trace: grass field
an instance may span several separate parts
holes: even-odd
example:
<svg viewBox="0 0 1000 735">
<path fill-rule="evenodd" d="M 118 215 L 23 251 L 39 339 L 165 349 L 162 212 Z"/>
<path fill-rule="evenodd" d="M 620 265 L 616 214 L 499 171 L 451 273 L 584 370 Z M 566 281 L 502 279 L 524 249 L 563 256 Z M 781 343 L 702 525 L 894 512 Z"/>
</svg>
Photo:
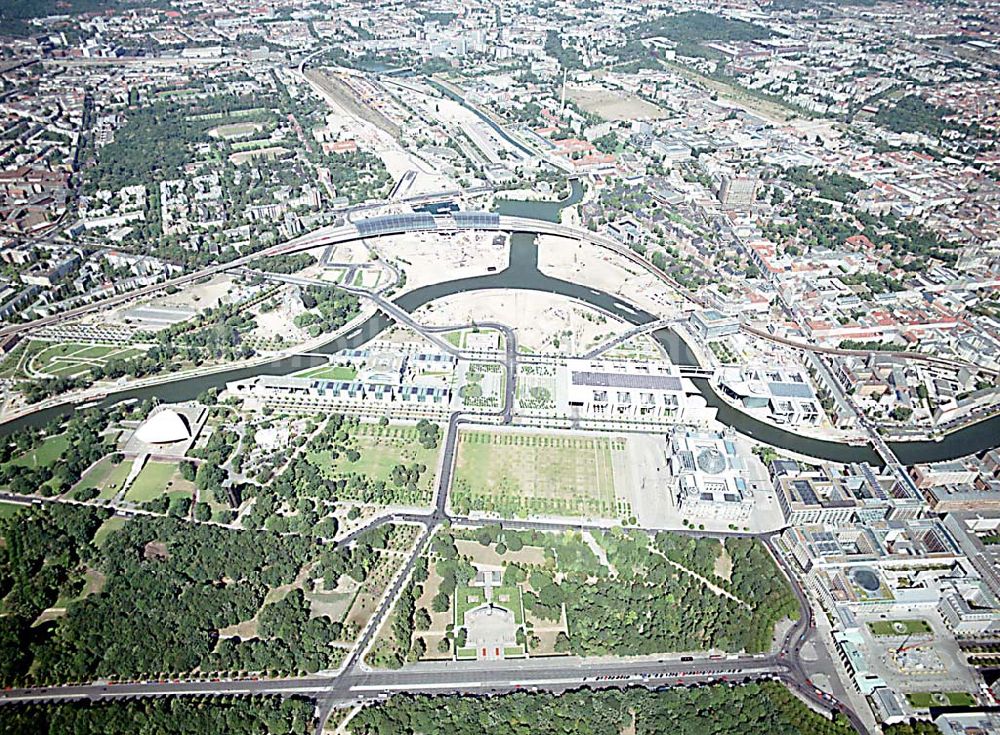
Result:
<svg viewBox="0 0 1000 735">
<path fill-rule="evenodd" d="M 492 600 L 495 605 L 508 609 L 514 614 L 515 623 L 520 626 L 524 623 L 520 589 L 519 587 L 510 585 L 505 585 L 500 587 L 494 588 L 492 595 Z"/>
<path fill-rule="evenodd" d="M 386 502 L 421 503 L 429 501 L 433 484 L 439 449 L 426 449 L 418 442 L 419 432 L 413 427 L 362 424 L 352 431 L 349 446 L 356 449 L 361 455 L 359 461 L 351 462 L 343 455 L 335 459 L 325 452 L 309 452 L 307 456 L 310 462 L 319 467 L 326 477 L 335 478 L 355 473 L 373 480 L 382 480 L 386 482 Z M 412 497 L 405 487 L 397 488 L 390 479 L 392 469 L 398 464 L 410 465 L 414 463 L 422 464 L 427 467 L 418 484 L 418 497 Z"/>
<path fill-rule="evenodd" d="M 913 707 L 927 708 L 934 706 L 963 706 L 967 707 L 975 705 L 975 698 L 967 692 L 912 692 L 905 695 Z"/>
<path fill-rule="evenodd" d="M 915 619 L 908 620 L 886 620 L 872 621 L 867 624 L 873 635 L 878 636 L 898 636 L 928 634 L 932 632 L 930 625 L 925 620 Z"/>
<path fill-rule="evenodd" d="M 111 516 L 96 530 L 93 540 L 94 545 L 98 547 L 102 546 L 104 542 L 110 534 L 122 528 L 126 524 L 127 519 L 115 516 Z"/>
<path fill-rule="evenodd" d="M 90 487 L 96 488 L 100 491 L 98 497 L 102 499 L 112 499 L 122 487 L 132 466 L 131 462 L 113 463 L 109 457 L 105 457 L 86 472 L 74 489 L 80 489 Z"/>
<path fill-rule="evenodd" d="M 91 345 L 79 343 L 56 343 L 40 349 L 31 359 L 30 368 L 35 371 L 56 377 L 70 377 L 86 374 L 91 368 L 102 366 L 112 359 L 128 359 L 143 354 L 143 351 L 136 348 L 101 345 Z"/>
<path fill-rule="evenodd" d="M 456 589 L 455 596 L 455 617 L 454 621 L 457 628 L 464 625 L 464 617 L 467 612 L 485 603 L 484 589 L 465 586 Z"/>
<path fill-rule="evenodd" d="M 4 502 L 0 502 L 0 519 L 11 517 L 20 509 L 27 507 L 27 506 L 19 504 Z"/>
<path fill-rule="evenodd" d="M 472 431 L 460 433 L 452 505 L 460 512 L 476 510 L 519 516 L 538 515 L 604 517 L 613 519 L 617 515 L 612 466 L 612 451 L 624 451 L 624 440 L 610 438 L 560 435 L 501 433 Z"/>
<path fill-rule="evenodd" d="M 326 365 L 315 368 L 312 368 L 295 375 L 295 377 L 350 381 L 356 377 L 357 371 L 351 367 Z"/>
<path fill-rule="evenodd" d="M 31 451 L 13 460 L 12 464 L 34 468 L 52 465 L 62 456 L 68 446 L 68 438 L 65 433 L 47 438 L 37 447 Z"/>
<path fill-rule="evenodd" d="M 126 494 L 125 499 L 134 502 L 145 502 L 156 498 L 169 491 L 178 491 L 182 489 L 179 485 L 187 483 L 180 478 L 176 463 L 149 461 L 143 468 L 133 482 Z"/>
</svg>

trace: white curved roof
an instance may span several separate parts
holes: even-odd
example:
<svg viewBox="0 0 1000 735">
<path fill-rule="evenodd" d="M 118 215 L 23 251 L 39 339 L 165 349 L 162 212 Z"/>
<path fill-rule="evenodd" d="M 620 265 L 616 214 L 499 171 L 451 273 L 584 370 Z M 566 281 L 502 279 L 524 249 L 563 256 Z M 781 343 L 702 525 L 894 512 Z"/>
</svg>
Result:
<svg viewBox="0 0 1000 735">
<path fill-rule="evenodd" d="M 172 409 L 165 409 L 149 417 L 138 429 L 135 435 L 139 440 L 151 444 L 164 444 L 191 439 L 191 432 L 186 419 Z"/>
</svg>

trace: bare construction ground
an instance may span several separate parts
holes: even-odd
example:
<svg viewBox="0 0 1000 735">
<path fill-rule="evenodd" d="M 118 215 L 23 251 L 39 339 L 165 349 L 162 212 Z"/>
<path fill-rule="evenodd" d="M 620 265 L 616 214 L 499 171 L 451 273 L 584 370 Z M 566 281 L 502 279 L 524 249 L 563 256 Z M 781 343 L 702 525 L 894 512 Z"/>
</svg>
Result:
<svg viewBox="0 0 1000 735">
<path fill-rule="evenodd" d="M 332 74 L 322 70 L 306 70 L 305 77 L 318 86 L 340 106 L 351 115 L 367 121 L 390 135 L 395 139 L 399 139 L 401 131 L 399 127 L 380 112 L 358 100 L 349 86 Z"/>
<path fill-rule="evenodd" d="M 518 345 L 522 350 L 550 354 L 580 355 L 627 329 L 628 325 L 623 321 L 562 295 L 505 289 L 459 293 L 443 298 L 421 307 L 413 314 L 419 323 L 436 326 L 488 322 L 501 322 L 513 328 L 517 334 Z"/>
</svg>

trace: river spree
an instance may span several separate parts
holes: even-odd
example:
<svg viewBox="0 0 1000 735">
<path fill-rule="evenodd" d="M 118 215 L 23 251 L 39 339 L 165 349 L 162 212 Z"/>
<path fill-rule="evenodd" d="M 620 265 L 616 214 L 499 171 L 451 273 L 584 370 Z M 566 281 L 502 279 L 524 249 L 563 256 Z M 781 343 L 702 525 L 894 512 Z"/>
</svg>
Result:
<svg viewBox="0 0 1000 735">
<path fill-rule="evenodd" d="M 545 275 L 539 271 L 537 250 L 534 235 L 512 234 L 509 266 L 501 272 L 445 282 L 416 289 L 394 299 L 397 305 L 411 313 L 428 303 L 458 293 L 490 289 L 517 289 L 552 293 L 576 299 L 615 315 L 632 324 L 639 325 L 654 321 L 656 317 L 607 293 Z M 759 441 L 805 455 L 837 462 L 881 462 L 872 448 L 808 438 L 757 420 L 733 408 L 719 397 L 704 378 L 693 381 L 710 406 L 717 408 L 718 421 Z M 188 378 L 143 388 L 122 390 L 111 394 L 99 404 L 109 406 L 126 399 L 144 400 L 158 397 L 163 403 L 191 400 L 210 388 L 224 387 L 226 383 L 259 375 L 286 375 L 323 363 L 322 356 L 297 356 L 277 360 L 261 365 Z M 900 442 L 889 444 L 903 463 L 943 461 L 988 450 L 1000 445 L 1000 415 L 948 435 L 942 441 Z M 559 210 L 581 200 L 583 186 L 575 180 L 570 196 L 560 202 L 535 202 L 505 201 L 500 205 L 502 214 L 558 221 Z M 386 314 L 379 312 L 348 333 L 313 351 L 327 354 L 360 346 L 374 339 L 394 322 Z M 652 334 L 675 364 L 697 365 L 696 358 L 681 338 L 671 329 L 661 329 Z M 0 425 L 0 434 L 6 434 L 28 425 L 40 426 L 75 409 L 70 404 L 42 410 Z"/>
</svg>

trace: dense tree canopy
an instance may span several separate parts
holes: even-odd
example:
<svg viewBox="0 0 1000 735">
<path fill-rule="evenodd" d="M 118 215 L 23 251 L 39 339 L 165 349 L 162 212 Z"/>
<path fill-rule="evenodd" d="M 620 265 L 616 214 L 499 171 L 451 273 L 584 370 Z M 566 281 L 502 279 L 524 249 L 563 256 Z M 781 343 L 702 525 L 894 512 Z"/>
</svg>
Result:
<svg viewBox="0 0 1000 735">
<path fill-rule="evenodd" d="M 314 707 L 312 701 L 296 698 L 283 700 L 273 696 L 152 699 L 98 703 L 80 702 L 5 707 L 0 722 L 0 735 L 36 735 L 43 732 L 49 735 L 189 735 L 193 733 L 224 733 L 228 735 L 305 735 L 311 731 Z"/>
<path fill-rule="evenodd" d="M 42 684 L 112 677 L 124 678 L 215 671 L 263 671 L 274 674 L 312 672 L 337 665 L 343 656 L 341 623 L 324 615 L 314 616 L 302 589 L 293 585 L 303 568 L 324 579 L 330 590 L 345 573 L 361 583 L 370 574 L 393 529 L 386 525 L 362 535 L 350 550 L 335 550 L 304 536 L 238 530 L 159 517 L 138 516 L 106 536 L 98 549 L 92 542 L 95 532 L 110 514 L 107 509 L 55 504 L 28 508 L 0 522 L 0 597 L 5 615 L 0 616 L 0 684 Z M 33 625 L 40 614 L 61 598 L 66 613 L 43 625 Z M 257 625 L 242 637 L 221 637 L 221 629 L 255 619 Z M 84 582 L 97 585 L 86 591 Z"/>
<path fill-rule="evenodd" d="M 407 733 L 422 733 L 426 735 L 472 735 L 490 731 L 500 722 L 505 733 L 532 735 L 619 735 L 633 727 L 636 735 L 671 733 L 675 735 L 847 735 L 854 731 L 842 720 L 830 721 L 810 710 L 779 684 L 769 682 L 732 687 L 714 686 L 691 689 L 679 688 L 655 692 L 642 689 L 569 692 L 561 696 L 519 693 L 496 697 L 451 696 L 439 697 L 401 695 L 362 710 L 349 724 L 354 735 L 393 735 Z"/>
</svg>

